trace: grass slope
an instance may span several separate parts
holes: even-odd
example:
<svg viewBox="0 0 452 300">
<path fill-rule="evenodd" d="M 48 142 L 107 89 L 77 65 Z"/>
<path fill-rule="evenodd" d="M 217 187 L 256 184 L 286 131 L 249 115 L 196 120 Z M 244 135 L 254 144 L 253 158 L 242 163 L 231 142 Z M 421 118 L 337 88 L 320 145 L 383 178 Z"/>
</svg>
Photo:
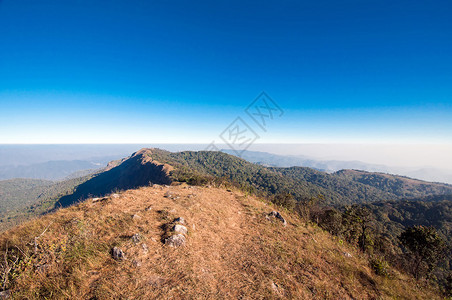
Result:
<svg viewBox="0 0 452 300">
<path fill-rule="evenodd" d="M 1 262 L 2 272 L 10 268 L 4 287 L 10 290 L 15 299 L 49 298 L 56 299 L 151 299 L 155 298 L 210 299 L 276 299 L 280 298 L 303 299 L 439 299 L 435 292 L 416 284 L 408 277 L 394 271 L 390 279 L 377 276 L 369 269 L 367 258 L 320 229 L 306 225 L 294 214 L 282 212 L 288 223 L 285 228 L 280 221 L 273 222 L 266 219 L 265 214 L 275 209 L 272 205 L 240 192 L 216 188 L 189 187 L 181 185 L 168 187 L 157 186 L 125 191 L 117 197 L 110 197 L 103 201 L 94 202 L 90 200 L 55 212 L 12 229 L 0 235 L 0 254 L 9 263 Z M 164 226 L 176 217 L 186 218 L 189 231 L 186 245 L 179 248 L 166 247 L 161 241 Z M 110 248 L 119 247 L 125 252 L 126 260 L 117 262 L 110 257 Z M 138 233 L 142 239 L 135 244 L 130 237 Z M 178 197 L 164 197 L 168 190 Z"/>
</svg>

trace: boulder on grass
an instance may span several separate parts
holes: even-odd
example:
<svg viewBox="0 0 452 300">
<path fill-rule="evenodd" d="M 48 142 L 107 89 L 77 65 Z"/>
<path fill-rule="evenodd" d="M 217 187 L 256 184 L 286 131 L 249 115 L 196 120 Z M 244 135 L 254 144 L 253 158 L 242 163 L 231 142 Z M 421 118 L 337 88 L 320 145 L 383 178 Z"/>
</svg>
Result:
<svg viewBox="0 0 452 300">
<path fill-rule="evenodd" d="M 186 241 L 186 239 L 184 235 L 182 234 L 176 234 L 171 236 L 165 240 L 165 244 L 172 247 L 179 247 L 185 245 Z"/>
<path fill-rule="evenodd" d="M 276 211 L 273 211 L 268 214 L 268 218 L 273 217 L 278 219 L 282 222 L 285 227 L 287 224 L 286 220 L 284 219 L 280 213 Z"/>
</svg>

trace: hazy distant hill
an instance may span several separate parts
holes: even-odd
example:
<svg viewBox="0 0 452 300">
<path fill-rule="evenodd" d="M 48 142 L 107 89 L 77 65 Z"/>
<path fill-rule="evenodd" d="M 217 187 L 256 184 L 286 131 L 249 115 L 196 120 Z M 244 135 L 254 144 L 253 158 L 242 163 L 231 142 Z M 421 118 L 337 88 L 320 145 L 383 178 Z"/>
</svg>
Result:
<svg viewBox="0 0 452 300">
<path fill-rule="evenodd" d="M 355 170 L 342 170 L 334 173 L 336 176 L 375 187 L 382 191 L 388 192 L 403 198 L 415 198 L 424 197 L 430 195 L 439 195 L 450 194 L 451 192 L 452 185 L 428 182 L 407 177 L 382 173 L 370 172 Z"/>
<path fill-rule="evenodd" d="M 103 158 L 99 158 L 93 161 L 89 160 L 70 160 L 48 161 L 46 162 L 28 165 L 16 165 L 18 166 L 6 165 L 0 166 L 0 179 L 25 178 L 55 180 L 60 180 L 65 178 L 76 172 L 84 171 L 85 173 L 94 171 L 103 167 L 113 158 L 111 157 L 107 157 Z"/>
<path fill-rule="evenodd" d="M 284 155 L 279 155 L 265 152 L 253 151 L 243 151 L 240 155 L 240 157 L 251 162 L 266 166 L 281 167 L 288 167 L 299 166 L 313 168 L 321 171 L 332 172 L 342 169 L 360 169 L 370 171 L 383 171 L 389 167 L 382 165 L 370 164 L 358 161 L 321 160 L 315 159 L 306 156 Z M 224 149 L 220 151 L 233 155 L 237 155 L 234 151 L 229 149 Z"/>
<path fill-rule="evenodd" d="M 305 156 L 283 155 L 279 155 L 270 153 L 255 151 L 245 151 L 241 153 L 240 157 L 251 162 L 266 166 L 281 167 L 285 167 L 300 166 L 313 168 L 321 171 L 325 171 L 330 173 L 345 169 L 349 169 L 362 170 L 372 172 L 380 172 L 401 175 L 428 181 L 441 182 L 452 184 L 452 171 L 429 167 L 418 168 L 412 167 L 411 168 L 403 167 L 388 166 L 379 164 L 372 164 L 359 161 L 322 160 L 310 158 Z M 224 149 L 220 151 L 233 155 L 237 155 L 234 151 L 229 149 Z"/>
</svg>

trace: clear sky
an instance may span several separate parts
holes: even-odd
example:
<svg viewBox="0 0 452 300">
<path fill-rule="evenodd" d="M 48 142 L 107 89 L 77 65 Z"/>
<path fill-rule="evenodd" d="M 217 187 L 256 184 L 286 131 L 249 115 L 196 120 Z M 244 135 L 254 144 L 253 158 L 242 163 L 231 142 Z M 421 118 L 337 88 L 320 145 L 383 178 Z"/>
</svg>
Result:
<svg viewBox="0 0 452 300">
<path fill-rule="evenodd" d="M 349 0 L 339 1 L 94 1 L 0 0 L 0 143 L 210 143 L 239 115 L 252 127 L 265 143 L 452 143 L 452 2 L 448 0 L 422 1 Z M 285 113 L 274 119 L 264 133 L 243 111 L 262 91 L 266 91 Z"/>
</svg>

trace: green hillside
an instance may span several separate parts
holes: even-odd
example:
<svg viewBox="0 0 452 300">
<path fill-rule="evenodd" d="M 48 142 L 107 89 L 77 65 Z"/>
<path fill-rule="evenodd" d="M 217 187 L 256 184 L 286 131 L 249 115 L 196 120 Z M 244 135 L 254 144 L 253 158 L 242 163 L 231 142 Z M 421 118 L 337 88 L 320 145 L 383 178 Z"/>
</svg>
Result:
<svg viewBox="0 0 452 300">
<path fill-rule="evenodd" d="M 406 198 L 419 198 L 431 195 L 435 195 L 452 194 L 452 185 L 440 183 L 435 183 L 414 179 L 407 177 L 387 174 L 354 170 L 342 170 L 333 174 L 338 177 L 371 186 L 385 192 L 391 193 L 399 197 Z"/>
<path fill-rule="evenodd" d="M 88 176 L 74 178 L 59 182 L 31 179 L 15 179 L 0 181 L 0 231 L 4 230 L 12 226 L 20 223 L 34 216 L 47 212 L 55 207 L 55 203 L 63 196 L 73 193 L 75 188 L 82 183 L 90 179 L 94 175 L 86 175 Z"/>
<path fill-rule="evenodd" d="M 279 168 L 273 167 L 266 167 L 248 162 L 240 158 L 220 152 L 208 152 L 204 151 L 196 152 L 191 151 L 175 153 L 155 149 L 146 154 L 156 160 L 174 166 L 175 170 L 171 173 L 173 179 L 181 181 L 199 180 L 204 176 L 206 181 L 209 177 L 226 178 L 252 190 L 270 194 L 291 194 L 298 200 L 323 195 L 325 199 L 325 204 L 334 204 L 341 205 L 357 203 L 368 203 L 378 201 L 395 200 L 433 195 L 452 194 L 452 185 L 432 183 L 405 178 L 403 185 L 390 189 L 386 185 L 375 183 L 370 180 L 361 180 L 356 176 L 345 176 L 345 171 L 331 174 L 304 167 Z M 366 173 L 370 175 L 384 177 L 397 182 L 401 176 L 375 173 Z"/>
<path fill-rule="evenodd" d="M 15 209 L 24 207 L 33 203 L 39 196 L 42 193 L 54 183 L 52 181 L 36 179 L 24 179 L 20 178 L 18 179 L 12 179 L 0 181 L 0 213 L 6 213 Z"/>
</svg>

